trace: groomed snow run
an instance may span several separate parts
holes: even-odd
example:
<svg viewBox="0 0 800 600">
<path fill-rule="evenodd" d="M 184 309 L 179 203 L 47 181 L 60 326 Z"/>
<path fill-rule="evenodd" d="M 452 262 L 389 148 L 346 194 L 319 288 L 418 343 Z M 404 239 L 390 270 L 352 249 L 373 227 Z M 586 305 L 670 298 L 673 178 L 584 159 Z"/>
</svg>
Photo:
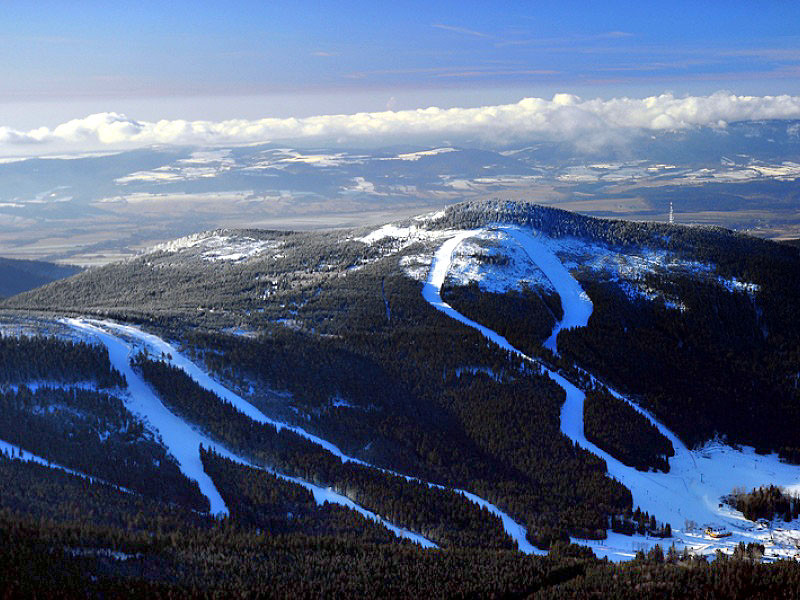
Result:
<svg viewBox="0 0 800 600">
<path fill-rule="evenodd" d="M 677 549 L 688 547 L 694 552 L 711 555 L 718 549 L 730 554 L 739 542 L 757 542 L 766 545 L 768 559 L 799 555 L 800 532 L 795 531 L 786 535 L 784 544 L 768 530 L 759 529 L 741 514 L 722 503 L 722 497 L 732 492 L 735 487 L 747 489 L 770 484 L 782 486 L 794 492 L 800 490 L 800 467 L 785 464 L 775 455 L 757 455 L 752 448 L 735 449 L 720 443 L 710 443 L 698 450 L 691 451 L 668 429 L 639 407 L 615 392 L 651 421 L 673 444 L 675 456 L 670 459 L 670 473 L 642 472 L 625 465 L 587 440 L 584 435 L 583 414 L 584 392 L 559 374 L 540 365 L 545 373 L 566 392 L 566 399 L 561 412 L 561 430 L 569 438 L 606 461 L 609 475 L 619 480 L 632 492 L 634 504 L 672 526 L 673 538 L 668 540 L 617 534 L 609 531 L 606 541 L 572 540 L 590 547 L 600 556 L 606 556 L 613 560 L 633 559 L 637 550 L 647 551 L 656 544 L 669 545 L 674 542 Z M 520 245 L 547 276 L 561 297 L 564 317 L 548 340 L 548 344 L 555 352 L 557 333 L 565 328 L 586 326 L 592 310 L 590 299 L 548 246 L 541 233 L 516 227 L 498 226 L 490 229 L 508 232 L 509 240 Z M 479 332 L 502 349 L 513 353 L 532 363 L 537 362 L 514 347 L 501 335 L 459 313 L 441 299 L 441 289 L 449 270 L 454 251 L 465 240 L 486 230 L 458 231 L 436 251 L 428 278 L 422 290 L 423 298 L 436 309 Z M 727 527 L 732 537 L 716 540 L 704 536 L 702 529 L 709 525 Z"/>
<path fill-rule="evenodd" d="M 209 500 L 212 514 L 219 516 L 229 515 L 229 511 L 212 480 L 203 469 L 199 451 L 201 445 L 232 461 L 254 468 L 262 468 L 238 456 L 199 432 L 167 409 L 145 381 L 131 366 L 129 361 L 135 347 L 102 327 L 103 323 L 80 319 L 69 318 L 63 321 L 76 329 L 89 334 L 107 347 L 112 365 L 126 377 L 128 384 L 128 396 L 126 404 L 129 410 L 142 419 L 155 434 L 160 436 L 168 450 L 176 459 L 182 472 L 188 477 L 198 483 L 201 491 Z M 263 469 L 287 481 L 300 485 L 311 491 L 318 505 L 330 502 L 352 509 L 366 517 L 383 525 L 399 537 L 408 539 L 426 548 L 436 548 L 435 544 L 420 535 L 396 526 L 331 489 L 317 486 L 298 478 L 282 474 L 270 469 Z M 165 345 L 169 352 L 174 352 L 173 359 L 181 356 L 173 348 L 155 336 L 150 336 Z M 137 329 L 131 328 L 145 336 L 149 336 Z M 196 365 L 188 361 L 191 366 L 197 369 Z M 239 399 L 243 403 L 255 409 L 243 400 Z"/>
<path fill-rule="evenodd" d="M 563 312 L 563 318 L 555 326 L 549 338 L 544 342 L 544 346 L 557 353 L 557 336 L 562 330 L 586 326 L 593 309 L 591 301 L 586 293 L 557 257 L 541 240 L 542 236 L 530 230 L 526 232 L 516 228 L 505 227 L 501 229 L 509 234 L 524 250 L 549 280 L 560 296 Z"/>
<path fill-rule="evenodd" d="M 224 386 L 214 379 L 204 370 L 181 353 L 172 345 L 155 335 L 145 332 L 134 326 L 121 324 L 110 321 L 90 319 L 66 319 L 72 326 L 86 330 L 103 332 L 108 336 L 115 337 L 111 332 L 116 332 L 144 345 L 156 357 L 163 356 L 170 364 L 181 369 L 202 387 L 230 402 L 241 412 L 257 422 L 271 424 L 279 429 L 286 428 L 320 446 L 344 462 L 352 462 L 434 487 L 442 489 L 451 489 L 478 505 L 485 508 L 500 519 L 506 532 L 517 544 L 520 551 L 526 554 L 547 554 L 531 544 L 526 538 L 525 528 L 496 506 L 474 494 L 463 489 L 449 488 L 390 470 L 379 467 L 344 453 L 334 444 L 299 427 L 269 418 L 247 401 Z M 419 536 L 419 540 L 413 540 L 425 547 L 436 547 L 433 543 Z M 295 479 L 275 473 L 291 481 Z M 345 497 L 341 496 L 346 502 L 352 502 Z M 243 461 L 236 456 L 233 460 Z M 406 531 L 410 535 L 417 535 Z"/>
</svg>

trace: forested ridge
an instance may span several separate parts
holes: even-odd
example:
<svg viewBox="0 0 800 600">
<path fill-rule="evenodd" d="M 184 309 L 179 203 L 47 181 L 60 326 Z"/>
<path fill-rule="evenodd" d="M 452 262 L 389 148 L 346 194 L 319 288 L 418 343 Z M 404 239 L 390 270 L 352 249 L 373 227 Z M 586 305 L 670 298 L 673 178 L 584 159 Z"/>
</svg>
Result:
<svg viewBox="0 0 800 600">
<path fill-rule="evenodd" d="M 217 441 L 262 465 L 289 475 L 294 475 L 323 487 L 330 487 L 395 524 L 421 534 L 441 545 L 498 548 L 511 548 L 512 542 L 505 534 L 499 519 L 457 493 L 437 488 L 351 462 L 345 464 L 337 457 L 288 429 L 277 430 L 274 425 L 257 423 L 211 392 L 200 387 L 181 370 L 161 362 L 154 362 L 141 357 L 135 363 L 169 408 L 190 422 L 200 425 Z"/>
<path fill-rule="evenodd" d="M 370 450 L 355 455 L 395 470 L 477 493 L 528 524 L 531 541 L 545 546 L 568 531 L 590 537 L 603 537 L 609 515 L 632 507 L 629 492 L 605 476 L 605 464 L 561 435 L 558 416 L 563 393 L 549 379 L 523 368 L 522 362 L 486 345 L 481 336 L 432 311 L 420 297 L 418 284 L 401 276 L 386 277 L 383 284 L 391 306 L 392 320 L 389 324 L 376 279 L 367 272 L 324 289 L 304 307 L 302 314 L 319 325 L 332 338 L 275 330 L 257 340 L 211 333 L 189 334 L 188 345 L 201 352 L 207 366 L 224 378 L 272 382 L 275 387 L 291 391 L 294 404 L 309 411 L 312 427 L 347 450 L 369 445 Z M 342 396 L 355 408 L 334 408 L 330 402 L 304 407 L 306 381 L 314 381 L 312 398 L 341 396 L 337 373 L 347 373 L 353 381 L 347 385 L 370 390 L 376 372 L 393 384 L 375 394 Z M 370 358 L 373 368 L 353 371 L 346 366 L 352 353 Z M 484 366 L 502 378 L 498 381 L 464 367 Z M 318 357 L 323 369 L 310 373 L 307 365 L 316 363 Z M 600 503 L 584 501 L 595 497 Z"/>
<path fill-rule="evenodd" d="M 79 273 L 83 269 L 73 265 L 63 265 L 40 261 L 13 259 L 0 257 L 0 298 L 10 296 L 33 289 L 53 281 Z"/>
</svg>

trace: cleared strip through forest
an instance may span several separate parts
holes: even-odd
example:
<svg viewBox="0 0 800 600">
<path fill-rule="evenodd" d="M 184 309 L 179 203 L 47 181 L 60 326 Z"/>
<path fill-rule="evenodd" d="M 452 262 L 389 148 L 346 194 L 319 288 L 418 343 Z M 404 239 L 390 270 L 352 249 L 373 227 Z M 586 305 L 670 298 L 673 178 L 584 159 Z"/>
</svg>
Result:
<svg viewBox="0 0 800 600">
<path fill-rule="evenodd" d="M 377 466 L 346 454 L 334 444 L 299 427 L 266 416 L 254 406 L 214 379 L 205 371 L 170 344 L 156 335 L 145 332 L 135 326 L 94 319 L 73 319 L 65 321 L 76 327 L 98 330 L 112 337 L 108 330 L 112 330 L 131 337 L 143 343 L 154 352 L 155 356 L 164 356 L 168 363 L 181 369 L 202 387 L 214 393 L 231 404 L 256 422 L 274 425 L 277 429 L 286 428 L 320 446 L 344 462 L 352 462 L 412 481 L 416 481 L 440 489 L 449 489 L 464 496 L 468 500 L 487 510 L 501 520 L 504 530 L 517 544 L 520 551 L 526 554 L 546 554 L 546 552 L 535 547 L 527 540 L 525 527 L 492 503 L 466 490 L 448 487 Z M 427 544 L 433 545 L 431 541 L 426 540 Z"/>
<path fill-rule="evenodd" d="M 178 461 L 182 471 L 190 478 L 198 482 L 202 492 L 210 501 L 212 514 L 224 516 L 229 514 L 228 508 L 210 477 L 204 471 L 199 452 L 200 445 L 213 450 L 218 454 L 240 464 L 265 470 L 285 480 L 301 486 L 312 492 L 317 503 L 332 502 L 354 510 L 366 517 L 382 524 L 398 536 L 409 539 L 427 548 L 437 547 L 434 543 L 417 534 L 396 526 L 372 512 L 365 509 L 348 498 L 333 491 L 281 473 L 255 465 L 218 444 L 169 411 L 155 395 L 147 384 L 131 366 L 130 360 L 134 347 L 96 323 L 79 319 L 65 319 L 65 323 L 78 330 L 91 334 L 107 347 L 112 365 L 127 377 L 131 401 L 126 404 L 136 414 L 145 420 L 154 431 L 161 436 L 168 449 Z"/>
</svg>

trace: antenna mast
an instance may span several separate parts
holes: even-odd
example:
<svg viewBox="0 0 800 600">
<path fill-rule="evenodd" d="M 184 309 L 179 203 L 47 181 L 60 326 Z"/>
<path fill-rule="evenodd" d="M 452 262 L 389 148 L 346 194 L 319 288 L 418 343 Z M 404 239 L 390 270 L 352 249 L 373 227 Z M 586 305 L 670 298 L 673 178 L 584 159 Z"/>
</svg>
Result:
<svg viewBox="0 0 800 600">
<path fill-rule="evenodd" d="M 674 202 L 670 201 L 669 214 L 669 224 L 674 224 L 674 212 L 673 203 Z"/>
</svg>

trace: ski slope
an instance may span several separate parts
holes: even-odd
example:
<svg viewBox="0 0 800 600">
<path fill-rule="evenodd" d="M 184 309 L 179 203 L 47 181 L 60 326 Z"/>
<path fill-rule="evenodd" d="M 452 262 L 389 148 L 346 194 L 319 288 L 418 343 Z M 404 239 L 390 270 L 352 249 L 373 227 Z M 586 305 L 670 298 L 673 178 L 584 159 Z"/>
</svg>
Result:
<svg viewBox="0 0 800 600">
<path fill-rule="evenodd" d="M 130 365 L 130 359 L 135 347 L 102 327 L 100 322 L 70 318 L 63 321 L 77 330 L 87 333 L 107 347 L 112 365 L 126 377 L 128 384 L 127 408 L 143 420 L 154 433 L 160 437 L 170 453 L 175 457 L 182 472 L 188 477 L 198 483 L 201 491 L 210 501 L 212 515 L 225 516 L 229 514 L 228 508 L 212 480 L 204 471 L 199 452 L 200 445 L 213 450 L 220 455 L 237 463 L 256 468 L 262 468 L 231 452 L 198 431 L 167 409 L 145 381 Z M 282 474 L 270 469 L 263 469 L 285 480 L 302 486 L 311 491 L 318 505 L 329 502 L 341 505 L 356 511 L 368 518 L 382 524 L 399 537 L 407 538 L 427 548 L 437 547 L 434 543 L 420 535 L 398 527 L 329 488 L 323 488 L 297 478 Z M 159 339 L 155 338 L 170 352 L 175 350 Z"/>
<path fill-rule="evenodd" d="M 94 332 L 98 331 L 103 332 L 108 336 L 115 337 L 113 332 L 131 339 L 131 343 L 143 344 L 151 354 L 164 357 L 169 363 L 182 370 L 201 386 L 233 404 L 236 408 L 255 421 L 274 425 L 278 429 L 285 428 L 320 446 L 344 462 L 352 462 L 393 475 L 441 489 L 450 489 L 490 512 L 501 520 L 505 531 L 516 543 L 520 551 L 526 554 L 547 554 L 534 546 L 527 540 L 525 527 L 512 519 L 509 515 L 493 504 L 469 491 L 457 488 L 450 488 L 391 470 L 376 466 L 357 458 L 345 454 L 336 445 L 297 426 L 291 425 L 268 417 L 243 398 L 213 379 L 208 373 L 180 352 L 172 345 L 155 335 L 145 332 L 134 326 L 117 323 L 112 321 L 91 319 L 65 319 L 64 321 L 76 328 Z M 436 547 L 431 541 L 419 536 L 417 542 L 424 547 Z M 275 474 L 288 480 L 294 480 L 286 475 Z M 208 439 L 203 445 L 215 447 Z M 347 497 L 341 496 L 342 502 L 346 501 L 352 503 Z M 316 497 L 318 492 L 309 487 Z M 121 339 L 115 338 L 121 343 L 126 344 Z M 410 532 L 405 532 L 410 535 L 417 535 Z M 239 457 L 232 459 L 242 461 Z"/>
<path fill-rule="evenodd" d="M 251 419 L 259 423 L 273 425 L 279 431 L 285 428 L 322 447 L 339 458 L 344 462 L 352 462 L 367 465 L 365 462 L 345 454 L 335 445 L 301 428 L 268 417 L 249 402 L 214 379 L 202 368 L 185 356 L 169 343 L 155 335 L 145 332 L 134 326 L 99 320 L 81 319 L 80 322 L 116 332 L 129 337 L 145 345 L 150 353 L 157 357 L 163 354 L 166 360 L 173 366 L 182 370 L 202 387 L 214 393 L 221 398 L 229 402 L 238 410 Z"/>
<path fill-rule="evenodd" d="M 501 228 L 523 249 L 549 280 L 560 296 L 563 312 L 562 320 L 557 322 L 550 336 L 544 343 L 545 347 L 557 353 L 557 337 L 561 330 L 587 326 L 593 307 L 591 300 L 554 253 L 542 242 L 540 235 L 532 231 L 524 232 L 520 229 L 509 227 Z"/>
<path fill-rule="evenodd" d="M 569 438 L 606 461 L 608 474 L 621 482 L 632 492 L 634 504 L 672 526 L 673 540 L 665 540 L 609 533 L 606 541 L 573 540 L 591 547 L 598 555 L 617 560 L 632 558 L 637 550 L 647 550 L 654 545 L 674 542 L 678 550 L 687 545 L 696 552 L 711 554 L 718 548 L 729 553 L 739 541 L 765 543 L 768 558 L 799 555 L 793 541 L 782 545 L 773 542 L 770 532 L 758 529 L 738 512 L 721 503 L 721 498 L 738 486 L 748 489 L 769 484 L 800 491 L 800 467 L 784 464 L 776 455 L 758 456 L 752 448 L 735 449 L 720 443 L 710 443 L 701 449 L 692 452 L 667 428 L 635 404 L 613 391 L 651 421 L 673 444 L 675 456 L 670 459 L 670 473 L 642 472 L 625 465 L 587 440 L 584 434 L 583 417 L 584 392 L 558 373 L 542 366 L 543 371 L 566 392 L 566 399 L 561 412 L 561 430 Z M 509 243 L 517 243 L 547 276 L 561 298 L 564 314 L 562 321 L 556 325 L 546 345 L 556 352 L 556 335 L 566 328 L 587 326 L 592 310 L 590 299 L 537 232 L 516 227 L 498 226 L 491 229 L 507 233 Z M 513 353 L 532 363 L 537 362 L 512 346 L 503 336 L 459 313 L 441 298 L 441 289 L 447 276 L 455 250 L 462 242 L 484 230 L 459 231 L 436 250 L 428 278 L 422 289 L 423 298 L 436 309 L 479 332 L 502 349 Z M 698 529 L 707 525 L 725 526 L 734 534 L 721 540 L 706 539 Z"/>
</svg>

